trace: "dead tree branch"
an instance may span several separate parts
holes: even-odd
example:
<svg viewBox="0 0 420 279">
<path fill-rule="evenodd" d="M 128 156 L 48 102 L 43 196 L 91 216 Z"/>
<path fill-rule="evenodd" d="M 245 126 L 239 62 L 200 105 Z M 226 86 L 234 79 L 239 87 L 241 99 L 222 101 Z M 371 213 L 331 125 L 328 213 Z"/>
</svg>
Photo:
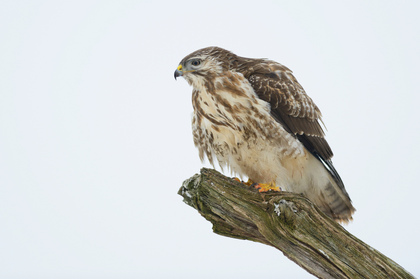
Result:
<svg viewBox="0 0 420 279">
<path fill-rule="evenodd" d="M 303 196 L 288 192 L 278 192 L 260 193 L 256 190 L 225 176 L 214 170 L 208 169 L 202 169 L 200 174 L 195 175 L 184 182 L 178 193 L 184 198 L 184 202 L 198 210 L 202 216 L 213 224 L 213 231 L 218 234 L 229 237 L 251 240 L 272 246 L 282 251 L 287 257 L 312 274 L 320 278 L 415 278 L 398 264 L 349 233 L 339 224 L 328 217 Z"/>
</svg>

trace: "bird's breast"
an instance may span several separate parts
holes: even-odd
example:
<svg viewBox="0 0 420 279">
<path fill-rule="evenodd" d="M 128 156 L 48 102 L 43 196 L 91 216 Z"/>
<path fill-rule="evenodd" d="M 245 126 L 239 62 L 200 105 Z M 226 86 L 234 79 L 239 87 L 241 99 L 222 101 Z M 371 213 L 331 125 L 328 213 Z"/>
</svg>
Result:
<svg viewBox="0 0 420 279">
<path fill-rule="evenodd" d="M 248 81 L 240 74 L 230 74 L 200 83 L 200 86 L 195 86 L 193 91 L 192 100 L 194 111 L 192 121 L 194 141 L 199 150 L 200 158 L 204 159 L 205 154 L 211 163 L 215 155 L 219 161 L 228 160 L 244 160 L 244 154 L 253 154 L 257 157 L 258 152 L 271 152 L 275 157 L 279 153 L 289 153 L 302 152 L 301 148 L 294 137 L 289 134 L 271 115 L 268 103 L 258 98 Z"/>
</svg>

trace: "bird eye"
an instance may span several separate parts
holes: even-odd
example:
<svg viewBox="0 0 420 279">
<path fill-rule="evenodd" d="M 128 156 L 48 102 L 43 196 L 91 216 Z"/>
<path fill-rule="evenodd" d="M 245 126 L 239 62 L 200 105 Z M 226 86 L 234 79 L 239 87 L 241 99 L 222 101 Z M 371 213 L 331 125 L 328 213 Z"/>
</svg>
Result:
<svg viewBox="0 0 420 279">
<path fill-rule="evenodd" d="M 201 63 L 202 62 L 198 59 L 194 59 L 196 60 L 192 60 L 191 63 L 193 66 L 199 66 Z"/>
</svg>

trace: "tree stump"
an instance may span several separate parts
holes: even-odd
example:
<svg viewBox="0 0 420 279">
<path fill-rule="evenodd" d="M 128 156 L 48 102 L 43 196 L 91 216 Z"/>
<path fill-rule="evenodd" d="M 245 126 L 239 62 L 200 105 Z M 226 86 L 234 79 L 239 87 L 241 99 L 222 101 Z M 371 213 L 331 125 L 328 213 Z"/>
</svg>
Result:
<svg viewBox="0 0 420 279">
<path fill-rule="evenodd" d="M 251 240 L 272 246 L 282 251 L 284 255 L 318 278 L 415 278 L 396 263 L 360 240 L 348 232 L 339 224 L 327 216 L 302 195 L 288 192 L 276 192 L 260 193 L 256 190 L 232 179 L 224 176 L 215 170 L 203 168 L 200 174 L 195 175 L 184 182 L 178 193 L 184 198 L 184 202 L 197 210 L 202 216 L 213 224 L 213 232 L 228 237 Z"/>
</svg>

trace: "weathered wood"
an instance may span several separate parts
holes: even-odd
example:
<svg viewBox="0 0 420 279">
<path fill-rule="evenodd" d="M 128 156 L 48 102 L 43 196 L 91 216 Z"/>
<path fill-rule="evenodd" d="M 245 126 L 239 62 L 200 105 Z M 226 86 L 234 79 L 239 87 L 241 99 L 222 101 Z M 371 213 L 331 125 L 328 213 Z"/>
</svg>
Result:
<svg viewBox="0 0 420 279">
<path fill-rule="evenodd" d="M 355 237 L 348 232 L 339 224 L 328 217 L 303 196 L 288 192 L 278 192 L 260 193 L 254 189 L 225 176 L 214 170 L 203 168 L 200 172 L 184 182 L 178 193 L 184 197 L 184 202 L 198 210 L 201 215 L 213 224 L 213 231 L 218 234 L 230 237 L 255 241 L 272 246 L 282 251 L 287 257 L 312 274 L 320 278 L 415 278 L 393 261 Z"/>
</svg>

